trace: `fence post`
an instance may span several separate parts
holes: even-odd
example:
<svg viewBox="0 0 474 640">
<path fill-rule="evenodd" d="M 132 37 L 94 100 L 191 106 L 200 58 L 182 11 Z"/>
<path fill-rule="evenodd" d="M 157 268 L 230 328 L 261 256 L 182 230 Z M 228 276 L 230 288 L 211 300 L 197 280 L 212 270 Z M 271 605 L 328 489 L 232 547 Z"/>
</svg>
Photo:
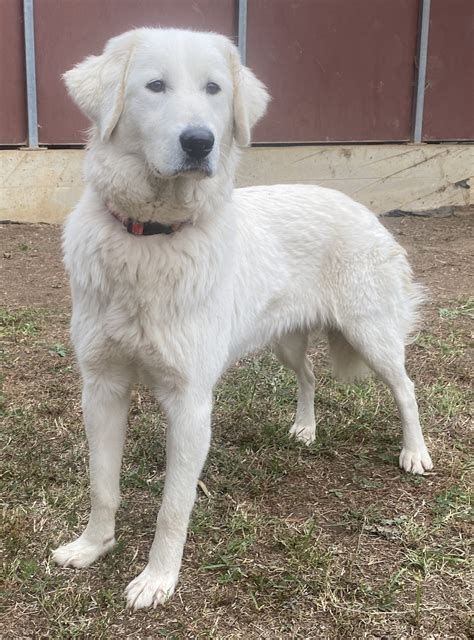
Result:
<svg viewBox="0 0 474 640">
<path fill-rule="evenodd" d="M 35 149 L 39 148 L 38 135 L 37 101 L 36 79 L 35 56 L 34 23 L 34 15 L 33 0 L 23 0 L 24 28 L 24 42 L 25 50 L 26 72 L 27 105 L 28 125 L 28 147 Z"/>
<path fill-rule="evenodd" d="M 246 65 L 247 49 L 247 0 L 239 0 L 238 5 L 238 46 L 240 54 L 242 64 Z"/>
<path fill-rule="evenodd" d="M 422 139 L 423 126 L 424 106 L 427 60 L 431 0 L 422 0 L 421 13 L 421 29 L 418 44 L 418 69 L 415 100 L 415 116 L 413 137 L 414 143 L 420 143 Z"/>
</svg>

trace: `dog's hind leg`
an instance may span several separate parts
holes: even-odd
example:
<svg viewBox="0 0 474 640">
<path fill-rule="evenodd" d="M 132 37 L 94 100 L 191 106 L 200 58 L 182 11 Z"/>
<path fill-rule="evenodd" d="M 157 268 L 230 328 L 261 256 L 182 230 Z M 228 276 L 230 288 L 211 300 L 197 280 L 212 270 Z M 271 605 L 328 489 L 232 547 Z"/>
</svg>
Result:
<svg viewBox="0 0 474 640">
<path fill-rule="evenodd" d="M 119 478 L 126 428 L 131 389 L 129 372 L 121 367 L 116 370 L 110 365 L 105 375 L 91 377 L 85 374 L 82 402 L 85 428 L 89 446 L 89 462 L 91 511 L 87 526 L 81 536 L 71 543 L 59 547 L 53 553 L 53 559 L 57 564 L 79 568 L 88 566 L 111 549 L 115 543 L 115 516 L 120 500 Z"/>
<path fill-rule="evenodd" d="M 273 347 L 274 351 L 281 363 L 295 372 L 298 385 L 298 395 L 295 422 L 289 433 L 306 444 L 311 444 L 315 438 L 315 421 L 314 406 L 315 378 L 313 374 L 311 362 L 306 354 L 308 346 L 309 335 L 305 332 L 296 332 L 284 335 Z"/>
<path fill-rule="evenodd" d="M 422 474 L 433 467 L 424 439 L 420 424 L 418 408 L 414 390 L 414 385 L 406 373 L 404 336 L 397 335 L 396 330 L 391 322 L 391 318 L 381 318 L 377 326 L 372 320 L 353 322 L 349 328 L 342 328 L 342 332 L 348 341 L 380 379 L 385 382 L 392 392 L 400 414 L 403 431 L 403 446 L 398 463 L 405 471 L 417 474 Z"/>
</svg>

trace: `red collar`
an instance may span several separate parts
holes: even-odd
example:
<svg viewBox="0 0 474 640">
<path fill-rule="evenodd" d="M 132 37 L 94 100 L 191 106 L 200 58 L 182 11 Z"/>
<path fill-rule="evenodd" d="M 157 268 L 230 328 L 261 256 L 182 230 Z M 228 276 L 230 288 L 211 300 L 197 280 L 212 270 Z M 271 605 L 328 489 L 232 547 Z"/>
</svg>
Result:
<svg viewBox="0 0 474 640">
<path fill-rule="evenodd" d="M 122 216 L 109 207 L 107 208 L 111 215 L 121 223 L 128 233 L 135 235 L 149 235 L 162 234 L 169 235 L 180 230 L 183 227 L 190 223 L 190 221 L 179 222 L 168 225 L 157 222 L 141 222 L 128 218 Z"/>
</svg>

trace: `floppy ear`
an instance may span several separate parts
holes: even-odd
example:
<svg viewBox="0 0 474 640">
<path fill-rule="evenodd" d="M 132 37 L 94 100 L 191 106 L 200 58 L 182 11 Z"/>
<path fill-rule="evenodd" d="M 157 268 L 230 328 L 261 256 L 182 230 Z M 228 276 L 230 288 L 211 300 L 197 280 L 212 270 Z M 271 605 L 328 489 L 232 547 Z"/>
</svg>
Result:
<svg viewBox="0 0 474 640">
<path fill-rule="evenodd" d="M 234 137 L 237 143 L 242 146 L 249 146 L 251 137 L 251 129 L 264 114 L 266 110 L 270 97 L 264 84 L 258 80 L 252 71 L 247 67 L 241 64 L 238 50 L 232 44 L 232 56 L 231 63 L 233 79 L 234 95 L 234 102 L 233 106 L 234 114 Z"/>
<path fill-rule="evenodd" d="M 63 75 L 64 80 L 69 94 L 85 115 L 97 126 L 101 140 L 105 141 L 109 139 L 120 117 L 123 107 L 126 80 L 134 45 L 135 37 L 134 32 L 128 32 L 109 40 L 101 56 L 90 56 Z"/>
</svg>

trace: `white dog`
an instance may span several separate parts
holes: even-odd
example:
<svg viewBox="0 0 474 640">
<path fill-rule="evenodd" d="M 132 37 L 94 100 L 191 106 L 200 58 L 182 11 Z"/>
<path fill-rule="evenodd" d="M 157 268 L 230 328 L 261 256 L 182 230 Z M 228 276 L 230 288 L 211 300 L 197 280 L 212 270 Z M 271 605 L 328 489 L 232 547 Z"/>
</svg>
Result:
<svg viewBox="0 0 474 640">
<path fill-rule="evenodd" d="M 296 373 L 298 388 L 297 419 L 289 432 L 307 444 L 315 440 L 314 378 L 306 352 L 311 331 L 326 331 L 336 375 L 350 381 L 372 369 L 391 389 L 401 414 L 404 440 L 399 463 L 407 471 L 419 474 L 433 467 L 421 431 L 413 386 L 404 369 L 404 349 L 421 297 L 403 250 L 369 210 L 339 192 L 317 187 L 294 185 L 232 189 L 239 146 L 249 144 L 251 128 L 265 112 L 269 94 L 249 69 L 241 66 L 236 48 L 222 35 L 175 30 L 137 29 L 111 39 L 102 55 L 89 57 L 64 76 L 71 97 L 94 123 L 86 163 L 87 190 L 66 223 L 64 244 L 73 297 L 72 337 L 83 377 L 83 413 L 90 451 L 91 513 L 87 527 L 78 539 L 55 550 L 53 559 L 62 566 L 86 567 L 114 546 L 114 519 L 119 503 L 119 477 L 132 384 L 141 378 L 151 387 L 167 415 L 167 469 L 162 503 L 147 567 L 127 588 L 128 606 L 139 608 L 163 602 L 175 589 L 198 479 L 209 449 L 214 386 L 226 368 L 244 354 L 272 343 L 279 359 Z"/>
</svg>

